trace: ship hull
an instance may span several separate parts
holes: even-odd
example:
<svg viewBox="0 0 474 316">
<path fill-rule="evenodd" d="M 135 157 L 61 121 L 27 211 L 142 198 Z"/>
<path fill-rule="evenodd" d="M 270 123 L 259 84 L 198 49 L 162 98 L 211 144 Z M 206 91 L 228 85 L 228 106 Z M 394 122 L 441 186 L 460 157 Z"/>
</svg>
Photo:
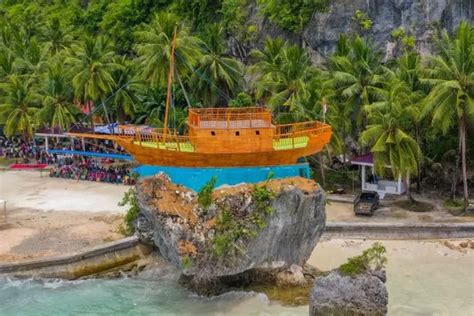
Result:
<svg viewBox="0 0 474 316">
<path fill-rule="evenodd" d="M 307 147 L 284 150 L 274 150 L 245 153 L 212 153 L 184 152 L 154 148 L 144 147 L 129 140 L 121 139 L 116 140 L 118 144 L 125 148 L 134 158 L 138 162 L 145 165 L 170 166 L 177 167 L 231 167 L 264 166 L 289 165 L 297 163 L 298 159 L 315 153 L 321 151 L 324 145 L 329 142 L 330 134 L 319 137 L 312 138 L 309 142 Z"/>
</svg>

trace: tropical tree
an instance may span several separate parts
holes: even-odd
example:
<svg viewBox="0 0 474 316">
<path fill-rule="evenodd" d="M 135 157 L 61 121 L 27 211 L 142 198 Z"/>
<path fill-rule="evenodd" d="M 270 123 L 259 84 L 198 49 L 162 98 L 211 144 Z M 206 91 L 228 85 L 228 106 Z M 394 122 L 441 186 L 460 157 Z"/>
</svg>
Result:
<svg viewBox="0 0 474 316">
<path fill-rule="evenodd" d="M 293 110 L 302 100 L 308 96 L 308 92 L 306 83 L 310 80 L 314 72 L 309 54 L 307 51 L 295 45 L 291 45 L 285 44 L 281 46 L 279 41 L 275 42 L 268 40 L 263 51 L 257 51 L 252 54 L 257 58 L 257 62 L 252 69 L 257 73 L 256 86 L 256 94 L 257 98 L 263 98 L 263 101 L 273 109 L 277 111 L 283 110 L 284 111 Z"/>
<path fill-rule="evenodd" d="M 174 52 L 174 71 L 173 75 L 177 78 L 184 92 L 185 91 L 183 77 L 187 76 L 192 72 L 193 68 L 201 57 L 201 49 L 202 43 L 200 39 L 191 35 L 189 28 L 182 23 L 179 23 L 179 18 L 174 14 L 167 12 L 161 12 L 154 17 L 150 24 L 144 25 L 142 30 L 137 32 L 136 36 L 139 44 L 135 47 L 139 56 L 138 62 L 143 70 L 142 75 L 146 82 L 154 86 L 165 86 L 168 78 L 170 63 L 171 48 L 175 37 L 176 42 Z M 189 105 L 189 98 L 185 95 Z"/>
<path fill-rule="evenodd" d="M 4 130 L 5 136 L 10 137 L 19 134 L 26 140 L 32 136 L 35 122 L 35 115 L 38 111 L 36 95 L 32 91 L 32 82 L 33 81 L 13 75 L 9 77 L 7 82 L 0 84 L 1 99 L 0 108 L 0 122 L 5 124 Z"/>
<path fill-rule="evenodd" d="M 73 42 L 73 38 L 68 29 L 62 26 L 58 17 L 50 19 L 52 20 L 47 23 L 43 32 L 43 40 L 46 50 L 49 54 L 54 55 L 63 50 L 67 49 L 71 46 Z"/>
<path fill-rule="evenodd" d="M 116 84 L 113 75 L 114 71 L 124 67 L 114 61 L 115 54 L 112 46 L 102 37 L 86 37 L 84 40 L 72 45 L 70 50 L 70 54 L 66 59 L 66 63 L 70 65 L 70 70 L 72 77 L 72 83 L 74 90 L 75 97 L 85 104 L 90 101 L 100 101 L 104 106 L 105 114 L 108 120 L 107 108 L 104 103 L 105 96 L 111 92 Z"/>
<path fill-rule="evenodd" d="M 0 82 L 5 80 L 6 79 L 11 75 L 15 73 L 15 57 L 8 49 L 4 48 L 0 48 Z"/>
<path fill-rule="evenodd" d="M 243 65 L 237 60 L 224 55 L 226 48 L 223 41 L 223 35 L 224 29 L 215 23 L 209 26 L 204 34 L 205 42 L 203 47 L 204 55 L 200 60 L 192 77 L 191 82 L 194 92 L 195 97 L 208 106 L 223 105 L 227 105 L 228 101 L 234 96 L 234 92 L 243 84 Z"/>
<path fill-rule="evenodd" d="M 76 119 L 79 113 L 79 109 L 73 104 L 73 93 L 71 85 L 60 63 L 55 62 L 48 65 L 48 69 L 42 81 L 42 85 L 39 90 L 39 94 L 41 97 L 42 108 L 37 112 L 38 123 L 46 123 L 53 127 L 57 127 L 62 131 L 67 130 L 72 123 L 76 122 Z"/>
<path fill-rule="evenodd" d="M 439 56 L 434 56 L 429 58 L 421 82 L 431 87 L 431 91 L 426 98 L 424 104 L 423 115 L 431 114 L 432 121 L 432 125 L 445 133 L 456 123 L 459 131 L 459 148 L 462 164 L 464 210 L 468 209 L 469 203 L 468 183 L 467 176 L 466 141 L 466 126 L 473 120 L 474 114 L 474 26 L 466 22 L 461 22 L 455 33 L 451 38 L 445 31 L 441 39 Z"/>
<path fill-rule="evenodd" d="M 329 58 L 329 68 L 332 74 L 331 82 L 336 95 L 340 96 L 340 101 L 345 103 L 352 111 L 351 119 L 355 122 L 354 127 L 361 128 L 364 122 L 364 111 L 362 111 L 362 107 L 373 102 L 378 99 L 382 92 L 380 86 L 380 79 L 378 75 L 380 64 L 380 60 L 379 55 L 373 47 L 365 40 L 358 36 L 350 40 L 341 35 L 338 45 L 336 53 Z"/>
<path fill-rule="evenodd" d="M 376 172 L 382 176 L 385 172 L 385 168 L 387 165 L 391 166 L 394 176 L 403 176 L 406 181 L 407 196 L 409 200 L 413 200 L 410 189 L 410 174 L 416 174 L 418 167 L 418 161 L 423 157 L 419 146 L 415 139 L 410 135 L 407 128 L 410 124 L 412 108 L 409 107 L 409 99 L 410 89 L 408 89 L 404 82 L 391 82 L 388 88 L 383 93 L 382 100 L 366 105 L 364 108 L 368 116 L 369 126 L 361 133 L 360 140 L 363 146 L 371 146 L 370 150 L 374 156 L 374 161 Z"/>
<path fill-rule="evenodd" d="M 117 64 L 122 66 L 112 73 L 114 80 L 114 86 L 111 92 L 110 98 L 107 103 L 110 104 L 117 117 L 118 122 L 124 122 L 126 118 L 133 118 L 137 110 L 137 106 L 140 101 L 136 91 L 143 89 L 143 85 L 136 75 L 136 68 L 134 63 L 123 56 L 119 57 L 116 57 L 114 61 Z"/>
</svg>

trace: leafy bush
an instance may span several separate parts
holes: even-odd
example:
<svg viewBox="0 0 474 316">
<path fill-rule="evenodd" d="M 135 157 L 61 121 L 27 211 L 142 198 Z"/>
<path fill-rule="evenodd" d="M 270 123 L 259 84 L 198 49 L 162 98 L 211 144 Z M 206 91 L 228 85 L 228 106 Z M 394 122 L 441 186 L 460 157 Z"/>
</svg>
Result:
<svg viewBox="0 0 474 316">
<path fill-rule="evenodd" d="M 347 259 L 349 260 L 338 268 L 342 274 L 353 277 L 365 272 L 370 269 L 377 270 L 381 269 L 386 265 L 387 259 L 385 255 L 386 249 L 380 242 L 376 242 L 371 247 L 364 251 L 361 255 Z"/>
<path fill-rule="evenodd" d="M 373 25 L 373 21 L 368 17 L 367 13 L 363 12 L 359 10 L 356 10 L 355 14 L 353 18 L 353 19 L 363 31 L 367 31 L 371 29 Z"/>
<path fill-rule="evenodd" d="M 213 176 L 201 189 L 198 194 L 198 201 L 199 205 L 205 208 L 209 207 L 212 203 L 213 201 L 212 193 L 215 186 L 217 182 L 217 177 Z"/>
<path fill-rule="evenodd" d="M 238 94 L 237 97 L 229 101 L 229 106 L 232 107 L 249 107 L 254 105 L 255 104 L 252 99 L 251 96 L 244 92 L 242 92 Z"/>
<path fill-rule="evenodd" d="M 188 256 L 186 255 L 181 258 L 181 264 L 183 268 L 184 269 L 188 269 L 192 267 L 192 259 Z"/>
<path fill-rule="evenodd" d="M 313 13 L 316 11 L 322 12 L 328 10 L 330 1 L 328 0 L 259 0 L 256 2 L 261 6 L 263 14 L 267 15 L 271 22 L 284 29 L 296 33 L 298 33 L 302 31 L 309 21 Z"/>
<path fill-rule="evenodd" d="M 131 187 L 127 192 L 125 192 L 121 202 L 119 202 L 119 206 L 124 206 L 128 205 L 129 207 L 126 214 L 124 218 L 124 224 L 121 228 L 122 233 L 129 236 L 135 233 L 135 229 L 134 224 L 140 211 L 136 195 L 136 191 Z"/>
</svg>

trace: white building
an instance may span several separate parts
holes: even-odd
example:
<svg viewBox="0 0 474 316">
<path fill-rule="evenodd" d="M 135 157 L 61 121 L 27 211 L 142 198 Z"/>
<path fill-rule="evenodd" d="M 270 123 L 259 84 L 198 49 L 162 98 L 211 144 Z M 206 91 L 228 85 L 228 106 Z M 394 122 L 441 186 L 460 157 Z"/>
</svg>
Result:
<svg viewBox="0 0 474 316">
<path fill-rule="evenodd" d="M 379 195 L 381 199 L 387 194 L 393 194 L 400 195 L 405 193 L 405 186 L 400 175 L 395 179 L 383 179 L 378 177 L 375 172 L 373 157 L 372 153 L 367 154 L 355 157 L 352 159 L 351 164 L 361 166 L 361 187 L 362 191 L 376 191 Z M 386 166 L 386 168 L 391 168 L 390 166 Z M 366 170 L 368 166 L 369 170 Z"/>
</svg>

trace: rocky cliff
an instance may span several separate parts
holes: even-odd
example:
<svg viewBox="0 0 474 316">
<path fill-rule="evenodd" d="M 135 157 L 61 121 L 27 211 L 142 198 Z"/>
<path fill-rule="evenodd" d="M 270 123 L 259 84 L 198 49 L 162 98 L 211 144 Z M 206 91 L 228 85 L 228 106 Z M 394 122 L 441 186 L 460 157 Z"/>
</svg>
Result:
<svg viewBox="0 0 474 316">
<path fill-rule="evenodd" d="M 337 39 L 342 34 L 350 34 L 359 31 L 359 25 L 353 18 L 357 10 L 364 14 L 373 22 L 370 29 L 358 32 L 371 39 L 377 47 L 379 47 L 387 59 L 397 53 L 397 42 L 391 37 L 391 32 L 396 29 L 402 27 L 407 34 L 414 36 L 416 49 L 423 54 L 429 54 L 433 49 L 431 40 L 436 31 L 444 28 L 451 32 L 455 29 L 461 20 L 474 21 L 474 0 L 336 0 L 332 0 L 329 9 L 325 12 L 315 12 L 307 25 L 301 34 L 293 34 L 280 29 L 271 23 L 264 17 L 258 13 L 259 9 L 253 3 L 250 13 L 250 21 L 257 26 L 259 35 L 256 46 L 261 45 L 266 37 L 281 37 L 308 48 L 312 51 L 315 63 L 323 62 L 326 56 L 335 50 Z M 233 54 L 243 58 L 247 56 L 250 49 L 255 45 L 241 46 L 237 42 L 231 41 L 231 50 Z"/>
<path fill-rule="evenodd" d="M 141 212 L 137 227 L 141 236 L 149 236 L 164 257 L 178 268 L 196 284 L 207 284 L 223 278 L 236 276 L 249 272 L 254 276 L 259 273 L 272 276 L 283 282 L 290 283 L 304 282 L 302 268 L 309 257 L 325 228 L 325 197 L 323 191 L 312 181 L 301 178 L 293 178 L 282 180 L 273 180 L 255 185 L 244 185 L 214 190 L 209 201 L 184 187 L 173 184 L 164 174 L 141 180 L 137 186 L 137 196 Z"/>
</svg>

